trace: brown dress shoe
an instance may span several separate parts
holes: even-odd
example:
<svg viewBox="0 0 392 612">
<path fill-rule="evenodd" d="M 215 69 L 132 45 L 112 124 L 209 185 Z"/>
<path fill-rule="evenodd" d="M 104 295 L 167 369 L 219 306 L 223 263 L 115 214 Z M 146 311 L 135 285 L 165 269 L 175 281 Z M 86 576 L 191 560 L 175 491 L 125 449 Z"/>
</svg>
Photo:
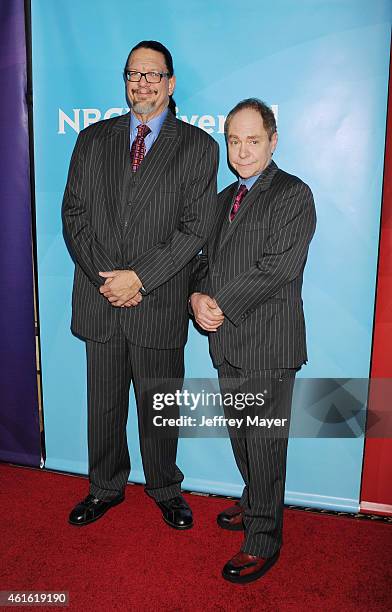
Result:
<svg viewBox="0 0 392 612">
<path fill-rule="evenodd" d="M 220 513 L 217 517 L 217 523 L 221 528 L 233 531 L 239 531 L 244 529 L 243 520 L 243 515 L 244 511 L 241 505 L 237 501 L 236 504 L 226 509 Z"/>
<path fill-rule="evenodd" d="M 222 571 L 222 576 L 227 580 L 234 583 L 247 583 L 258 579 L 261 577 L 275 564 L 279 557 L 280 552 L 275 553 L 272 557 L 268 558 L 257 557 L 241 551 L 227 562 Z"/>
</svg>

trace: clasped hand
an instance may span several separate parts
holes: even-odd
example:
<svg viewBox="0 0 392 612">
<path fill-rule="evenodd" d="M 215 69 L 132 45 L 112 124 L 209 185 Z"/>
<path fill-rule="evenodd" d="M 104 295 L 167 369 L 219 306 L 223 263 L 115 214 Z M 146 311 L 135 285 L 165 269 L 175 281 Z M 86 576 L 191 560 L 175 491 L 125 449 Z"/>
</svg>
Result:
<svg viewBox="0 0 392 612">
<path fill-rule="evenodd" d="M 136 306 L 142 301 L 142 296 L 139 290 L 142 286 L 142 284 L 136 273 L 131 270 L 114 270 L 106 272 L 99 272 L 100 276 L 106 279 L 104 284 L 99 289 L 100 293 L 114 306 L 119 307 L 131 307 Z"/>
<path fill-rule="evenodd" d="M 193 293 L 190 299 L 193 312 L 197 323 L 204 330 L 210 332 L 216 332 L 219 327 L 224 323 L 224 315 L 217 303 L 215 299 L 206 294 L 200 293 Z"/>
</svg>

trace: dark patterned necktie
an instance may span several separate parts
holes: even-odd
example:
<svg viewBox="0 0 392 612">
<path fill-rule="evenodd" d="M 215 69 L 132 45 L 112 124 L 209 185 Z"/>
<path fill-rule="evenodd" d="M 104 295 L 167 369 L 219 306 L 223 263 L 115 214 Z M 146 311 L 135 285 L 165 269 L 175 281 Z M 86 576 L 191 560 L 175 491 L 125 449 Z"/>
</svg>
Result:
<svg viewBox="0 0 392 612">
<path fill-rule="evenodd" d="M 233 221 L 233 220 L 239 209 L 242 201 L 248 191 L 247 187 L 243 184 L 241 184 L 236 195 L 230 214 L 230 222 Z"/>
<path fill-rule="evenodd" d="M 131 168 L 132 172 L 136 172 L 145 156 L 146 150 L 145 142 L 145 138 L 151 131 L 147 125 L 141 124 L 137 128 L 138 132 L 136 137 L 132 144 L 130 153 L 131 159 Z"/>
</svg>

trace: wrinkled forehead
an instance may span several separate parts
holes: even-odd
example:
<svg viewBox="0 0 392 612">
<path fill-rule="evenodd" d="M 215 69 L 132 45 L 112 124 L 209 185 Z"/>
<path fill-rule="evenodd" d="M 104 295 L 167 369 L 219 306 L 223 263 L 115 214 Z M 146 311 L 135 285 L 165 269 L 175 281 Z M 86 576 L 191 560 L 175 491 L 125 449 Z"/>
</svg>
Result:
<svg viewBox="0 0 392 612">
<path fill-rule="evenodd" d="M 253 109 L 243 109 L 234 114 L 229 123 L 228 130 L 228 137 L 238 136 L 239 137 L 247 137 L 264 136 L 266 132 L 261 114 Z"/>
<path fill-rule="evenodd" d="M 139 70 L 155 70 L 166 71 L 167 67 L 165 61 L 164 55 L 161 53 L 152 49 L 140 48 L 133 51 L 128 61 L 128 68 L 131 68 Z"/>
</svg>

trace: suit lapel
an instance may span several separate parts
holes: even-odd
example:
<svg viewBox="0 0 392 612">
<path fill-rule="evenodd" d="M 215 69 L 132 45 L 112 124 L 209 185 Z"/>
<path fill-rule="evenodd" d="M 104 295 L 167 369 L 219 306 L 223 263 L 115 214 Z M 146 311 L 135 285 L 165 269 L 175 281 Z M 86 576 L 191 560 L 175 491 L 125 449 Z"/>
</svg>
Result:
<svg viewBox="0 0 392 612">
<path fill-rule="evenodd" d="M 229 219 L 229 215 L 237 188 L 238 183 L 236 182 L 226 188 L 219 196 L 219 200 L 221 209 L 217 217 L 215 231 L 212 232 L 213 239 L 212 246 L 212 260 L 215 260 L 215 255 L 220 248 L 220 244 L 227 231 L 230 224 Z"/>
<path fill-rule="evenodd" d="M 177 121 L 173 114 L 169 111 L 160 131 L 159 135 L 148 153 L 142 162 L 135 176 L 135 189 L 133 197 L 133 205 L 129 207 L 130 223 L 128 223 L 128 232 L 130 226 L 135 220 L 137 216 L 149 200 L 167 166 L 179 147 L 181 139 L 177 129 Z"/>
<path fill-rule="evenodd" d="M 247 212 L 254 203 L 260 197 L 263 192 L 269 189 L 273 178 L 279 168 L 272 160 L 263 173 L 255 183 L 251 189 L 246 195 L 242 201 L 238 211 L 232 222 L 228 222 L 229 212 L 229 208 L 227 215 L 227 223 L 225 219 L 223 223 L 226 230 L 225 232 L 222 231 L 219 247 L 220 248 L 230 239 L 239 223 L 246 217 Z M 234 191 L 233 190 L 230 203 L 232 203 L 232 199 L 234 195 Z"/>
<path fill-rule="evenodd" d="M 120 250 L 121 237 L 122 231 L 121 227 L 122 219 L 122 190 L 125 166 L 130 161 L 130 148 L 129 144 L 130 134 L 130 113 L 120 116 L 109 132 L 104 143 L 103 159 L 104 175 L 105 195 L 109 210 L 109 220 L 112 225 L 116 238 Z"/>
</svg>

